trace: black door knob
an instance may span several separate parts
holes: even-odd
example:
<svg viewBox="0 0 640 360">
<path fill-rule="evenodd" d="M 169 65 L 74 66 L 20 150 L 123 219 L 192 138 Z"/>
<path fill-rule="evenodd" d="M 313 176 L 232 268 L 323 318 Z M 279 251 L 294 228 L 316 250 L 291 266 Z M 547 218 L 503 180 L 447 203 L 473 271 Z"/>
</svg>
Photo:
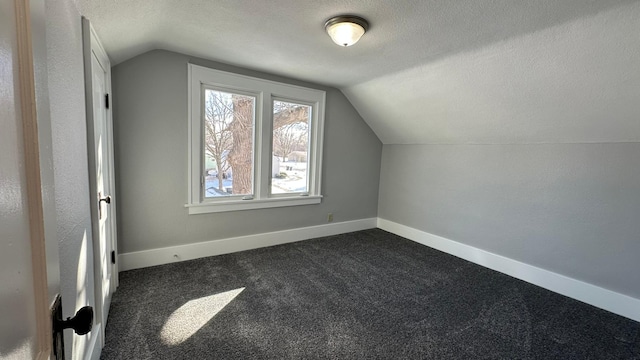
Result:
<svg viewBox="0 0 640 360">
<path fill-rule="evenodd" d="M 72 328 L 76 334 L 80 335 L 84 335 L 90 332 L 92 328 L 94 315 L 93 308 L 89 306 L 85 306 L 78 310 L 73 318 L 67 318 L 67 320 L 55 320 L 55 324 L 56 330 L 60 331 L 68 328 Z"/>
<path fill-rule="evenodd" d="M 109 195 L 103 198 L 100 198 L 99 202 L 103 202 L 103 201 L 107 203 L 108 204 L 112 203 L 111 202 L 111 196 Z"/>
</svg>

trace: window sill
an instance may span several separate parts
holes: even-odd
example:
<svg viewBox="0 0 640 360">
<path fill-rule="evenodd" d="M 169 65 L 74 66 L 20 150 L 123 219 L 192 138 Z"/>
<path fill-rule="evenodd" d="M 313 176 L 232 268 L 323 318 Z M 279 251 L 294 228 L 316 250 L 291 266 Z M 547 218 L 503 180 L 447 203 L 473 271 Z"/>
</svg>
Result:
<svg viewBox="0 0 640 360">
<path fill-rule="evenodd" d="M 296 197 L 260 199 L 246 200 L 220 201 L 195 204 L 185 204 L 189 211 L 189 215 L 210 213 L 236 211 L 269 208 L 295 206 L 315 204 L 321 203 L 322 195 L 317 195 L 315 196 L 304 196 Z"/>
</svg>

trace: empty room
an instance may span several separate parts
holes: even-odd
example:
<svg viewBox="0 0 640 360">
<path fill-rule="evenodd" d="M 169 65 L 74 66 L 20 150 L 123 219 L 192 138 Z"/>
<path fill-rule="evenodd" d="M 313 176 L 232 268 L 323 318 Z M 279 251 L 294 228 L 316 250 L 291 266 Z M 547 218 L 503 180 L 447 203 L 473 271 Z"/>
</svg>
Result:
<svg viewBox="0 0 640 360">
<path fill-rule="evenodd" d="M 640 359 L 640 0 L 317 1 L 69 0 L 11 0 L 2 5 L 2 126 L 1 155 L 2 247 L 0 359 Z"/>
</svg>

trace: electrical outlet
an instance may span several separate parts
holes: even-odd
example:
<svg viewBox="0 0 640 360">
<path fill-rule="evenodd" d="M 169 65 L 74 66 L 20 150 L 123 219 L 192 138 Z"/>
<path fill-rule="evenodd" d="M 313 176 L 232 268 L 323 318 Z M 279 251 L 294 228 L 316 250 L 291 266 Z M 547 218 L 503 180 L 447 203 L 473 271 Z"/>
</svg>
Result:
<svg viewBox="0 0 640 360">
<path fill-rule="evenodd" d="M 333 213 L 328 213 L 327 218 L 327 222 L 333 222 Z"/>
</svg>

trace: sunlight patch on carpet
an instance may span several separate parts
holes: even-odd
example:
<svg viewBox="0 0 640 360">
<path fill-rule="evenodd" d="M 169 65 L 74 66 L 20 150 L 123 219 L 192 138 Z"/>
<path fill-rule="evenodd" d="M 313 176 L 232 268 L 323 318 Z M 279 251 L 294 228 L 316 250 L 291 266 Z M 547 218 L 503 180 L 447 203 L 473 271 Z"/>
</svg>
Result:
<svg viewBox="0 0 640 360">
<path fill-rule="evenodd" d="M 166 345 L 179 345 L 191 337 L 246 288 L 242 287 L 237 289 L 224 292 L 192 300 L 189 301 L 172 313 L 165 323 L 160 334 L 161 338 Z"/>
</svg>

